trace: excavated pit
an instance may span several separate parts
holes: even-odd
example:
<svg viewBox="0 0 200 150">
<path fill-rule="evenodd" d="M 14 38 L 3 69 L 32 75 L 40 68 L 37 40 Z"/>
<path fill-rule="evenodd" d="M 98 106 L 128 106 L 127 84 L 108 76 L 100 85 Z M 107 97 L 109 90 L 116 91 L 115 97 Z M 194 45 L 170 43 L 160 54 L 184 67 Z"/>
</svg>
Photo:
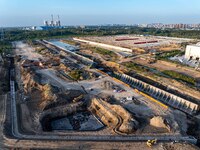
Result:
<svg viewBox="0 0 200 150">
<path fill-rule="evenodd" d="M 78 112 L 85 111 L 86 109 L 86 107 L 83 102 L 79 102 L 75 103 L 66 105 L 53 108 L 43 112 L 40 116 L 40 122 L 42 126 L 43 131 L 52 131 L 51 123 L 53 120 L 62 118 L 67 116 L 72 115 Z"/>
<path fill-rule="evenodd" d="M 51 121 L 51 127 L 52 131 L 60 131 L 58 130 L 66 131 L 70 130 L 79 131 L 96 131 L 101 129 L 104 128 L 103 122 L 102 124 L 91 112 L 87 111 L 80 111 L 82 112 L 77 112 L 71 115 L 61 118 L 57 118 Z"/>
<path fill-rule="evenodd" d="M 49 132 L 54 131 L 66 131 L 70 130 L 79 131 L 96 131 L 102 129 L 104 126 L 99 119 L 90 112 L 87 108 L 87 106 L 85 102 L 83 101 L 78 102 L 72 103 L 62 106 L 55 107 L 44 111 L 40 117 L 40 122 L 42 126 L 43 131 Z"/>
<path fill-rule="evenodd" d="M 149 125 L 148 119 L 149 119 L 148 115 L 142 115 L 137 108 L 140 104 L 139 102 L 135 108 L 135 104 L 129 104 L 134 106 L 126 108 L 128 102 L 123 102 L 119 97 L 117 99 L 112 95 L 125 92 L 127 91 L 125 89 L 109 81 L 105 80 L 99 83 L 99 88 L 103 91 L 97 94 L 96 85 L 91 88 L 87 84 L 83 83 L 87 80 L 91 85 L 96 84 L 95 82 L 102 79 L 98 74 L 86 71 L 81 71 L 76 68 L 74 72 L 70 74 L 70 67 L 65 67 L 62 69 L 59 67 L 55 68 L 55 67 L 47 69 L 48 67 L 41 68 L 37 66 L 30 67 L 21 67 L 23 86 L 26 97 L 29 97 L 22 107 L 21 106 L 22 113 L 30 111 L 30 121 L 23 125 L 27 127 L 27 131 L 34 124 L 40 126 L 39 130 L 36 128 L 32 129 L 37 132 L 76 131 L 96 131 L 101 130 L 105 127 L 109 127 L 104 132 L 110 134 L 114 133 L 124 135 L 130 134 L 145 133 L 143 129 L 144 128 L 149 131 L 146 133 L 152 132 L 152 130 L 145 127 Z M 81 88 L 77 88 L 66 86 L 68 82 L 71 86 L 75 81 L 71 79 L 72 77 L 77 78 L 76 80 L 87 86 L 85 91 Z M 91 97 L 96 96 L 101 99 L 106 99 L 99 103 L 97 103 Z M 21 117 L 26 121 L 27 114 Z M 168 128 L 167 130 L 161 133 L 169 133 Z M 155 132 L 157 132 L 157 127 L 151 126 L 151 127 L 155 128 Z M 110 94 L 107 93 L 109 90 Z M 65 70 L 61 72 L 60 70 Z M 112 102 L 111 99 L 114 99 Z M 144 126 L 142 129 L 141 126 Z"/>
</svg>

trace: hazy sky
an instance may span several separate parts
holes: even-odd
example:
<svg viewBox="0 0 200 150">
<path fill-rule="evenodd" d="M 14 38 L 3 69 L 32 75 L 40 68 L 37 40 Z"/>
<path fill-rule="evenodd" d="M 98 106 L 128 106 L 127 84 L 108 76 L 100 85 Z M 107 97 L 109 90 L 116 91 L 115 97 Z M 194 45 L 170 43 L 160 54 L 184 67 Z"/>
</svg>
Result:
<svg viewBox="0 0 200 150">
<path fill-rule="evenodd" d="M 164 23 L 200 23 L 200 0 L 0 0 L 0 26 L 16 26 L 43 25 L 43 20 L 51 20 L 51 14 L 54 14 L 56 16 L 59 14 L 63 25 L 76 25 L 99 24 L 126 24 L 149 23 L 155 23 L 159 22 Z"/>
</svg>

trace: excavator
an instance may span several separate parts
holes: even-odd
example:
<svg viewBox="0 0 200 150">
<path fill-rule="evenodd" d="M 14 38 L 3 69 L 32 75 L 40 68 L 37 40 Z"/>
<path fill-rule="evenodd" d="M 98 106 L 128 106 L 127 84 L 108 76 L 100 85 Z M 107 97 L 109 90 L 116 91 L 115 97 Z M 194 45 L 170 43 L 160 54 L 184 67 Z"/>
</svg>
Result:
<svg viewBox="0 0 200 150">
<path fill-rule="evenodd" d="M 148 140 L 146 144 L 147 144 L 147 146 L 151 148 L 153 145 L 157 144 L 157 139 L 152 139 L 154 140 Z"/>
</svg>

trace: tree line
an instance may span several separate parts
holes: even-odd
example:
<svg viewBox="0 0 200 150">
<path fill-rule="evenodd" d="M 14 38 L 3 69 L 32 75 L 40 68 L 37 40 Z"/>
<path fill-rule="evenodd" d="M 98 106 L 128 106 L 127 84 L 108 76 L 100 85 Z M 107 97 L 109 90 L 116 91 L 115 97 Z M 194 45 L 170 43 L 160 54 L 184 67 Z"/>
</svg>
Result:
<svg viewBox="0 0 200 150">
<path fill-rule="evenodd" d="M 159 36 L 165 36 L 174 37 L 187 38 L 200 39 L 200 31 L 196 30 L 185 30 L 165 29 L 146 28 L 142 28 L 130 26 L 89 26 L 84 28 L 78 27 L 69 27 L 62 29 L 42 30 L 32 31 L 19 29 L 15 28 L 11 29 L 5 29 L 4 41 L 0 41 L 0 52 L 2 52 L 8 49 L 10 49 L 12 41 L 25 40 L 43 39 L 54 38 L 64 38 L 76 36 L 101 36 L 112 35 L 133 34 L 137 34 L 146 36 L 150 35 Z"/>
</svg>

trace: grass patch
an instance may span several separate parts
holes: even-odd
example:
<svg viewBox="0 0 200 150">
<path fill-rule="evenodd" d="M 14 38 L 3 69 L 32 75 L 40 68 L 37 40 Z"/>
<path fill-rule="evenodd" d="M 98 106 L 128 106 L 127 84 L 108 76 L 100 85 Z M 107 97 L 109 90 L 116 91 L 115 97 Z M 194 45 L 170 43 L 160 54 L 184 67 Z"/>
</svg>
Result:
<svg viewBox="0 0 200 150">
<path fill-rule="evenodd" d="M 98 48 L 98 47 L 93 50 L 93 51 L 100 54 L 104 55 L 108 55 L 112 57 L 117 55 L 113 52 L 102 48 Z"/>
<path fill-rule="evenodd" d="M 101 55 L 103 55 L 106 60 L 113 61 L 114 62 L 118 60 L 118 55 L 112 51 L 105 49 L 97 47 L 93 47 L 89 49 L 91 50 L 95 53 L 97 53 Z"/>
<path fill-rule="evenodd" d="M 174 79 L 188 83 L 192 85 L 195 85 L 196 84 L 196 80 L 192 77 L 185 75 L 174 71 L 168 70 L 163 71 L 161 72 L 164 73 L 164 74 L 169 76 Z"/>
<path fill-rule="evenodd" d="M 168 60 L 168 58 L 173 57 L 179 55 L 179 56 L 184 55 L 185 52 L 178 50 L 172 50 L 174 51 L 160 53 L 156 55 L 156 59 L 164 60 Z"/>
<path fill-rule="evenodd" d="M 147 67 L 131 62 L 127 62 L 122 64 L 124 66 L 130 71 L 132 70 L 140 72 L 149 72 L 149 69 Z"/>
</svg>

